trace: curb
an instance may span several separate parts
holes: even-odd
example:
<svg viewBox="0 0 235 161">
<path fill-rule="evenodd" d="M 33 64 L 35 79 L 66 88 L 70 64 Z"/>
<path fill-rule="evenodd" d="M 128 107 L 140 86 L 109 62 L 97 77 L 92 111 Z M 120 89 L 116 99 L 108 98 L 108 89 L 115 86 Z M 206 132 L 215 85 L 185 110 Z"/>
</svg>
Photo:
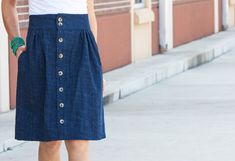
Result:
<svg viewBox="0 0 235 161">
<path fill-rule="evenodd" d="M 105 105 L 112 103 L 129 95 L 146 88 L 167 79 L 175 75 L 199 66 L 209 62 L 226 53 L 235 48 L 235 38 L 230 37 L 225 39 L 219 40 L 212 45 L 208 48 L 199 50 L 194 53 L 187 52 L 189 53 L 186 57 L 182 57 L 178 59 L 164 63 L 150 72 L 148 71 L 144 74 L 139 74 L 139 78 L 129 81 L 129 78 L 127 78 L 128 81 L 116 83 L 116 87 L 112 87 L 107 89 L 108 92 L 105 93 L 103 99 Z M 230 30 L 215 34 L 211 36 L 197 40 L 185 45 L 183 45 L 180 47 L 194 45 L 200 41 L 205 40 L 210 41 L 210 38 L 218 36 L 218 35 L 227 34 L 226 32 L 234 31 L 235 30 Z M 169 51 L 162 55 L 161 54 L 153 56 L 150 59 L 154 57 L 160 57 L 169 56 L 175 52 L 179 51 L 178 47 Z M 125 67 L 115 70 L 123 70 Z M 234 32 L 233 36 L 235 36 L 235 32 Z M 108 82 L 106 80 L 106 85 Z"/>
<path fill-rule="evenodd" d="M 3 152 L 7 152 L 5 151 L 11 150 L 15 147 L 25 143 L 28 141 L 19 141 L 12 138 L 13 139 L 8 139 L 4 141 L 4 142 L 0 144 L 0 153 Z"/>
</svg>

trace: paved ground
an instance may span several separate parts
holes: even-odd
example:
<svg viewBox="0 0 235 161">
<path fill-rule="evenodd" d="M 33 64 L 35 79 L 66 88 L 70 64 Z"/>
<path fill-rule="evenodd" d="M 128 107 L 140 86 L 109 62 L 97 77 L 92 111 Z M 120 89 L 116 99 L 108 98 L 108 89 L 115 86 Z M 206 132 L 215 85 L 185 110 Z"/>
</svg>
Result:
<svg viewBox="0 0 235 161">
<path fill-rule="evenodd" d="M 125 98 L 111 104 L 105 106 L 107 139 L 97 142 L 91 142 L 91 155 L 92 161 L 234 161 L 235 155 L 234 151 L 235 147 L 235 50 L 210 63 L 183 73 Z M 37 150 L 38 142 L 29 142 L 17 147 L 12 150 L 6 152 L 0 153 L 0 161 L 37 161 Z M 66 161 L 67 154 L 64 144 L 61 149 L 63 161 Z"/>
<path fill-rule="evenodd" d="M 211 35 L 191 42 L 177 47 L 167 51 L 162 54 L 158 54 L 154 56 L 143 59 L 113 70 L 104 73 L 104 77 L 107 81 L 107 85 L 104 94 L 104 102 L 107 103 L 114 102 L 131 94 L 139 90 L 144 89 L 150 86 L 168 78 L 192 68 L 208 62 L 235 48 L 235 27 L 228 30 Z"/>
</svg>

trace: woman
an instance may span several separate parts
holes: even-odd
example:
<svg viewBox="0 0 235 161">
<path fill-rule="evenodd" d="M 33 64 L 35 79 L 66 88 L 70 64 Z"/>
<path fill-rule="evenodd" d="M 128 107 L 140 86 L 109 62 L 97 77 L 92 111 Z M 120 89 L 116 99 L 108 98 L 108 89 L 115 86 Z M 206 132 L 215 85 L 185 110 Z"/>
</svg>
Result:
<svg viewBox="0 0 235 161">
<path fill-rule="evenodd" d="M 29 0 L 29 23 L 26 42 L 21 38 L 19 30 L 16 8 L 16 0 L 2 0 L 2 13 L 5 27 L 8 34 L 12 51 L 15 55 L 18 61 L 17 89 L 16 104 L 15 139 L 33 141 L 39 141 L 39 153 L 38 157 L 39 161 L 60 161 L 60 155 L 59 151 L 62 139 L 64 140 L 68 153 L 68 157 L 69 161 L 89 161 L 88 149 L 89 145 L 88 141 L 104 139 L 106 137 L 105 130 L 103 104 L 103 85 L 102 66 L 96 41 L 97 29 L 93 0 Z"/>
</svg>

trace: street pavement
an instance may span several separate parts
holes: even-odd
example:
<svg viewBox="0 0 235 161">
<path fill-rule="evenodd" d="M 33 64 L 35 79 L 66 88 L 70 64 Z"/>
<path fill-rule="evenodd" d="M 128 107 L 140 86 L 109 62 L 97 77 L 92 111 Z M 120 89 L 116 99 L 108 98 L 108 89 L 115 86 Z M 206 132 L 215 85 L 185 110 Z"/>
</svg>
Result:
<svg viewBox="0 0 235 161">
<path fill-rule="evenodd" d="M 209 63 L 182 73 L 128 96 L 113 103 L 105 106 L 105 112 L 106 130 L 107 138 L 103 140 L 90 142 L 90 147 L 91 161 L 234 161 L 235 155 L 234 151 L 235 147 L 235 50 L 232 51 Z M 27 142 L 8 151 L 0 153 L 0 161 L 37 161 L 37 154 L 38 142 Z M 61 148 L 62 161 L 67 161 L 67 153 L 64 143 Z"/>
</svg>

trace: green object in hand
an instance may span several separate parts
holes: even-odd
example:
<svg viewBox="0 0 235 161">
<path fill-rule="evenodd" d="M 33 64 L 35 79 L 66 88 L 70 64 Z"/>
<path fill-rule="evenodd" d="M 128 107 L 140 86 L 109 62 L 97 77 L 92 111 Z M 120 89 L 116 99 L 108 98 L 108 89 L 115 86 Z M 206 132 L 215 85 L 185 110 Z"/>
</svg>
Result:
<svg viewBox="0 0 235 161">
<path fill-rule="evenodd" d="M 10 42 L 10 46 L 13 51 L 13 52 L 16 57 L 16 52 L 19 47 L 23 45 L 25 45 L 24 39 L 22 37 L 18 36 L 14 37 Z"/>
</svg>

